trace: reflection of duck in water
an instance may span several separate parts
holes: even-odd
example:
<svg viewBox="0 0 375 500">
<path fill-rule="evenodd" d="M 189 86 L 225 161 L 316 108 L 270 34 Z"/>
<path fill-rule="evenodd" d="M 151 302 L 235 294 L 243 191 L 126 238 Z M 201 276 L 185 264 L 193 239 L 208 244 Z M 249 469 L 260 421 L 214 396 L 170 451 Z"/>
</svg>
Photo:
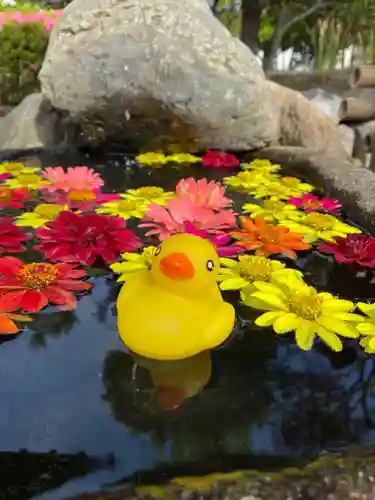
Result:
<svg viewBox="0 0 375 500">
<path fill-rule="evenodd" d="M 211 357 L 209 351 L 205 351 L 195 356 L 181 360 L 167 361 L 159 361 L 137 356 L 133 356 L 136 364 L 146 369 L 149 373 L 156 390 L 158 398 L 159 406 L 165 410 L 175 410 L 180 406 L 184 399 L 190 398 L 198 394 L 209 381 L 211 376 Z"/>
<path fill-rule="evenodd" d="M 129 278 L 121 290 L 117 301 L 119 333 L 123 341 L 131 351 L 147 358 L 163 360 L 176 360 L 190 357 L 200 352 L 216 347 L 226 340 L 232 331 L 235 320 L 235 313 L 232 305 L 223 301 L 217 282 L 219 259 L 215 248 L 209 241 L 191 234 L 177 234 L 164 241 L 155 253 L 152 264 L 151 270 L 140 271 Z"/>
</svg>

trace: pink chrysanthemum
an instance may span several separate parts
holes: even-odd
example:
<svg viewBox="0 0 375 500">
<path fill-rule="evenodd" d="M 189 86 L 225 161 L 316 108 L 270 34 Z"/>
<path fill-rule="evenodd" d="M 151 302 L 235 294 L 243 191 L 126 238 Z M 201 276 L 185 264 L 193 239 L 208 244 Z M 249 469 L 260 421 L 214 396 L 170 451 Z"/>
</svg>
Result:
<svg viewBox="0 0 375 500">
<path fill-rule="evenodd" d="M 120 200 L 121 198 L 120 194 L 103 193 L 98 189 L 91 190 L 72 190 L 68 192 L 60 191 L 62 190 L 51 192 L 45 192 L 43 198 L 49 203 L 61 205 L 66 205 L 71 209 L 77 209 L 83 212 L 91 211 L 99 205 L 111 201 Z"/>
<path fill-rule="evenodd" d="M 186 199 L 197 206 L 210 209 L 215 211 L 219 211 L 224 208 L 231 206 L 233 202 L 225 196 L 225 188 L 213 181 L 208 182 L 206 178 L 203 178 L 197 181 L 192 177 L 180 180 L 176 187 L 176 193 L 178 197 Z"/>
<path fill-rule="evenodd" d="M 214 235 L 210 234 L 207 230 L 198 229 L 190 223 L 185 223 L 185 232 L 188 233 L 193 234 L 202 238 L 209 239 L 216 248 L 217 252 L 220 257 L 234 257 L 246 251 L 246 249 L 242 246 L 233 244 L 229 244 L 232 239 L 230 235 L 224 232 L 220 234 Z"/>
<path fill-rule="evenodd" d="M 41 176 L 52 184 L 43 185 L 42 188 L 50 192 L 53 192 L 59 190 L 66 192 L 73 190 L 92 190 L 100 188 L 105 183 L 98 173 L 94 172 L 94 170 L 85 166 L 79 166 L 75 167 L 69 167 L 66 172 L 62 167 L 49 167 L 44 170 Z"/>
<path fill-rule="evenodd" d="M 146 213 L 146 221 L 138 226 L 141 227 L 150 228 L 145 236 L 157 235 L 160 240 L 164 240 L 173 234 L 186 232 L 186 223 L 189 223 L 198 229 L 203 229 L 210 233 L 216 234 L 221 232 L 225 229 L 236 227 L 236 214 L 231 210 L 223 210 L 218 213 L 206 208 L 198 207 L 186 199 L 181 198 L 175 200 L 171 199 L 166 202 L 167 208 L 157 205 L 150 205 Z"/>
</svg>

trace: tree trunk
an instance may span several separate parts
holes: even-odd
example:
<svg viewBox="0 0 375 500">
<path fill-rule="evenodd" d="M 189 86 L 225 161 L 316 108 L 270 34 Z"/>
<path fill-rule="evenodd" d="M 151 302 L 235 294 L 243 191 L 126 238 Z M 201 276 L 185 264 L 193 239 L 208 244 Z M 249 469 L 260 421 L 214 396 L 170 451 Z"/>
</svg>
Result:
<svg viewBox="0 0 375 500">
<path fill-rule="evenodd" d="M 262 10 L 262 6 L 256 1 L 250 2 L 252 3 L 246 2 L 243 3 L 242 14 L 242 30 L 241 39 L 245 45 L 246 45 L 255 53 L 259 52 L 259 44 L 258 35 L 260 27 L 260 21 Z"/>
<path fill-rule="evenodd" d="M 274 67 L 278 53 L 281 47 L 283 36 L 285 32 L 285 28 L 290 20 L 290 14 L 288 6 L 283 6 L 280 11 L 278 15 L 276 25 L 272 37 L 270 46 L 269 51 L 265 51 L 263 61 L 263 67 L 264 71 L 270 71 L 274 69 Z"/>
</svg>

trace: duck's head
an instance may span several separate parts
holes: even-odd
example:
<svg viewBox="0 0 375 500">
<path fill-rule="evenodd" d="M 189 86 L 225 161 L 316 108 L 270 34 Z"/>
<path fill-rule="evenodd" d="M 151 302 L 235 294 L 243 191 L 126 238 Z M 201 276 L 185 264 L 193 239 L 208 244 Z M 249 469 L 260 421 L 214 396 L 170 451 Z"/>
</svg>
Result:
<svg viewBox="0 0 375 500">
<path fill-rule="evenodd" d="M 204 295 L 212 286 L 216 286 L 219 266 L 219 258 L 215 248 L 209 240 L 190 234 L 183 234 L 172 235 L 160 245 L 155 253 L 152 265 L 151 272 L 158 285 L 180 295 L 193 296 Z"/>
</svg>

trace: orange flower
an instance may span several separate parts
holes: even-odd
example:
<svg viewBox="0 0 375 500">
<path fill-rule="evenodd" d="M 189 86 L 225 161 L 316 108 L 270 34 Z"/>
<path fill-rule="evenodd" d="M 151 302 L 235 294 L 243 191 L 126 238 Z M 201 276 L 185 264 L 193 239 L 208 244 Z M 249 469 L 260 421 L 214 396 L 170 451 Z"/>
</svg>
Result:
<svg viewBox="0 0 375 500">
<path fill-rule="evenodd" d="M 274 226 L 266 223 L 263 218 L 256 218 L 255 221 L 243 216 L 239 218 L 244 229 L 230 233 L 231 236 L 240 241 L 241 245 L 248 249 L 255 250 L 256 255 L 267 257 L 272 254 L 282 254 L 293 259 L 298 258 L 294 250 L 308 250 L 311 246 L 302 241 L 303 236 L 298 233 L 290 232 L 285 226 Z"/>
</svg>

